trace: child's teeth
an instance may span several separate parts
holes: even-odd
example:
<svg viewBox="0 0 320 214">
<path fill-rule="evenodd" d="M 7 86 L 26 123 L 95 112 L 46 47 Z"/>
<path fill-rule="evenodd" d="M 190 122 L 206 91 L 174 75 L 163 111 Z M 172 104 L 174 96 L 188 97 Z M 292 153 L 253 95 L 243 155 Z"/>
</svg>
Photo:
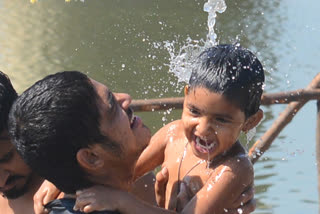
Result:
<svg viewBox="0 0 320 214">
<path fill-rule="evenodd" d="M 200 138 L 198 137 L 196 137 L 196 143 L 201 145 L 200 142 Z"/>
<path fill-rule="evenodd" d="M 196 141 L 197 145 L 204 149 L 211 150 L 209 149 L 213 148 L 215 143 L 211 143 L 210 145 L 206 145 L 206 146 L 201 144 L 200 142 L 200 138 L 198 137 L 196 137 Z"/>
</svg>

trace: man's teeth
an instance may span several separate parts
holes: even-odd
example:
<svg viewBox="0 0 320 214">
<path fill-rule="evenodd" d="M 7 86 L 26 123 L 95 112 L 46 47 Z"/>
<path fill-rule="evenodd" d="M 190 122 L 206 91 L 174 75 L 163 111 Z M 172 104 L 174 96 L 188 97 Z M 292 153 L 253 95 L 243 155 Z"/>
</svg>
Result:
<svg viewBox="0 0 320 214">
<path fill-rule="evenodd" d="M 199 142 L 202 140 L 198 137 L 196 137 L 196 144 L 200 147 L 204 149 L 210 150 L 211 149 L 214 147 L 215 143 L 210 143 L 210 145 L 203 145 Z"/>
<path fill-rule="evenodd" d="M 134 122 L 135 118 L 134 114 L 131 118 L 130 122 L 131 126 Z"/>
</svg>

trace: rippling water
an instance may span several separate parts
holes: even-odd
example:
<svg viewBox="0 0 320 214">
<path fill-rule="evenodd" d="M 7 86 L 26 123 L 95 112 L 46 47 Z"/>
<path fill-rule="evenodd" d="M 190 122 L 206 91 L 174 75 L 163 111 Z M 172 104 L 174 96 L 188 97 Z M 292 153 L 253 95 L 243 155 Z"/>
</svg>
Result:
<svg viewBox="0 0 320 214">
<path fill-rule="evenodd" d="M 64 70 L 79 70 L 108 85 L 115 91 L 129 92 L 135 99 L 181 96 L 183 84 L 177 84 L 177 79 L 173 74 L 168 72 L 170 55 L 164 46 L 165 41 L 173 41 L 176 48 L 182 47 L 189 37 L 196 40 L 205 39 L 207 34 L 207 14 L 203 10 L 204 1 L 196 0 L 123 0 L 103 1 L 99 0 L 73 1 L 67 3 L 63 0 L 42 0 L 35 4 L 31 4 L 27 1 L 13 0 L 0 0 L 0 69 L 8 74 L 17 90 L 21 92 L 37 80 L 49 74 Z M 320 2 L 316 0 L 305 1 L 293 0 L 264 1 L 250 0 L 238 0 L 236 1 L 227 1 L 227 10 L 218 16 L 216 24 L 217 38 L 220 44 L 240 41 L 241 45 L 255 51 L 264 65 L 267 73 L 266 92 L 277 92 L 304 88 L 319 71 L 320 45 L 320 27 L 319 18 Z M 273 145 L 255 165 L 256 198 L 258 199 L 258 206 L 255 213 L 318 213 L 318 200 L 315 143 L 316 106 L 314 100 L 305 106 L 275 141 Z M 144 120 L 154 132 L 167 122 L 180 117 L 181 111 L 140 113 Z M 265 119 L 258 129 L 257 138 L 269 127 L 285 106 L 262 107 L 265 112 Z"/>
</svg>

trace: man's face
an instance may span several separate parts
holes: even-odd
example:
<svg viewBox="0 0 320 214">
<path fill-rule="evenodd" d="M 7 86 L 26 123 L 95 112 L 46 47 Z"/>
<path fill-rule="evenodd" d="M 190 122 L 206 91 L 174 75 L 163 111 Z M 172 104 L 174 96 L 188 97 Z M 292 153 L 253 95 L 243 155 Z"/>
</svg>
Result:
<svg viewBox="0 0 320 214">
<path fill-rule="evenodd" d="M 139 117 L 133 115 L 132 109 L 129 109 L 129 105 L 131 102 L 131 98 L 128 94 L 120 93 L 113 93 L 104 85 L 96 81 L 91 79 L 91 81 L 96 91 L 102 102 L 99 102 L 98 106 L 99 106 L 101 120 L 100 121 L 100 127 L 102 134 L 106 136 L 116 143 L 118 143 L 122 149 L 121 155 L 120 156 L 133 166 L 135 162 L 143 150 L 148 144 L 150 140 L 151 136 L 150 130 L 144 125 Z"/>
<path fill-rule="evenodd" d="M 19 197 L 28 191 L 28 188 L 32 178 L 33 174 L 31 170 L 24 162 L 18 154 L 15 149 L 9 138 L 7 131 L 3 131 L 0 135 L 0 191 L 3 195 L 9 199 L 14 199 Z"/>
</svg>

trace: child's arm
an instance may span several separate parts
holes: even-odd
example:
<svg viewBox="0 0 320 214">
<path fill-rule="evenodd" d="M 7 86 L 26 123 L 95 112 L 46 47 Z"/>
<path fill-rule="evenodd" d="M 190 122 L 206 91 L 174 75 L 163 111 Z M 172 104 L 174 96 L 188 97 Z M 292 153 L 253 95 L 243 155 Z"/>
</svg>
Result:
<svg viewBox="0 0 320 214">
<path fill-rule="evenodd" d="M 170 123 L 163 127 L 153 135 L 149 144 L 144 150 L 140 156 L 138 160 L 136 165 L 134 179 L 135 179 L 143 175 L 143 174 L 152 170 L 164 162 L 164 154 L 167 143 L 169 138 L 172 133 L 170 132 L 171 127 L 175 126 L 180 121 L 174 121 Z"/>
<path fill-rule="evenodd" d="M 207 182 L 202 188 L 191 200 L 183 209 L 181 213 L 207 214 L 212 213 L 218 214 L 223 213 L 227 210 L 227 208 L 233 207 L 233 202 L 240 196 L 247 186 L 253 183 L 253 168 L 251 162 L 245 157 L 238 157 L 228 161 L 227 165 L 223 165 L 216 169 L 216 173 L 213 173 Z"/>
</svg>

